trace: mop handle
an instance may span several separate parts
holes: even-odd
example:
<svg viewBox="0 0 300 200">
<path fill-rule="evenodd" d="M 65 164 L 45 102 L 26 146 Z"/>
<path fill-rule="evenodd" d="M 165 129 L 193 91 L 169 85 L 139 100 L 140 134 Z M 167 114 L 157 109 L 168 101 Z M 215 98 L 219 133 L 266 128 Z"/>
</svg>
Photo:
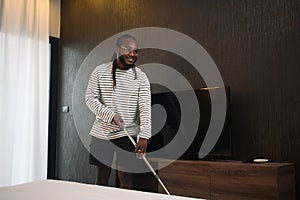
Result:
<svg viewBox="0 0 300 200">
<path fill-rule="evenodd" d="M 162 187 L 163 187 L 164 191 L 169 195 L 171 194 L 169 192 L 157 174 L 153 168 L 150 164 L 145 156 L 145 154 L 142 154 L 142 158 L 146 164 L 153 174 L 154 176 Z M 124 125 L 123 128 L 124 126 L 124 130 L 126 134 L 127 135 L 134 146 L 135 147 L 136 147 L 136 143 L 132 137 L 128 132 L 126 128 L 125 127 Z"/>
</svg>

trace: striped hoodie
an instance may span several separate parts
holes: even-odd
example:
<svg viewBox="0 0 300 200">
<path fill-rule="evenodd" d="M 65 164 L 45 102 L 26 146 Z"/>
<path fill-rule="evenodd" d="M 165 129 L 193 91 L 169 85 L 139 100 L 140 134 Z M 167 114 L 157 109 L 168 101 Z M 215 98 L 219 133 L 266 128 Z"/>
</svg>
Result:
<svg viewBox="0 0 300 200">
<path fill-rule="evenodd" d="M 151 101 L 150 84 L 148 79 L 144 72 L 142 72 L 140 68 L 136 68 L 137 77 L 135 80 L 135 74 L 133 68 L 126 70 L 116 69 L 116 88 L 113 90 L 112 67 L 112 62 L 97 66 L 91 74 L 87 88 L 85 98 L 86 103 L 90 110 L 95 114 L 96 118 L 89 135 L 102 139 L 109 140 L 126 136 L 125 132 L 112 122 L 114 116 L 117 112 L 122 118 L 124 123 L 131 135 L 136 135 L 139 137 L 149 139 L 151 136 Z M 139 127 L 135 125 L 139 123 Z"/>
</svg>

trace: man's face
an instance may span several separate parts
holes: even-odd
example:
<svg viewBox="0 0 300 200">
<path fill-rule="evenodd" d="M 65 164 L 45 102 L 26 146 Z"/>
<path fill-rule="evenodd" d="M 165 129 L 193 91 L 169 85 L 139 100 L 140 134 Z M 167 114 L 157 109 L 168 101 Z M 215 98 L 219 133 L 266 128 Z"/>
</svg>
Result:
<svg viewBox="0 0 300 200">
<path fill-rule="evenodd" d="M 137 59 L 138 55 L 137 50 L 138 52 L 137 45 L 137 44 L 135 40 L 129 38 L 124 40 L 122 45 L 117 48 L 117 50 L 119 55 L 118 60 L 120 61 L 124 68 L 129 68 L 133 66 Z"/>
</svg>

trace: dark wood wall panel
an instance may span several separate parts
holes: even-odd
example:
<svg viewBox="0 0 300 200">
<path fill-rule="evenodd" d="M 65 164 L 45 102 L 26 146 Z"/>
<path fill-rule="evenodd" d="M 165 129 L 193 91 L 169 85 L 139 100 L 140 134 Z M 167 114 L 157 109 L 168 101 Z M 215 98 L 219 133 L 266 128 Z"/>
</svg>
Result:
<svg viewBox="0 0 300 200">
<path fill-rule="evenodd" d="M 298 0 L 192 0 L 186 1 L 169 0 L 61 0 L 61 56 L 59 78 L 59 106 L 66 105 L 70 106 L 70 113 L 61 113 L 60 106 L 58 111 L 57 156 L 57 178 L 85 182 L 92 182 L 96 172 L 88 163 L 88 154 L 80 141 L 73 121 L 72 110 L 72 96 L 73 86 L 77 71 L 87 54 L 100 42 L 113 35 L 128 29 L 149 26 L 163 27 L 179 31 L 191 37 L 200 43 L 208 52 L 214 60 L 222 75 L 225 85 L 231 85 L 232 113 L 232 135 L 233 155 L 235 159 L 245 159 L 251 156 L 261 155 L 268 157 L 273 161 L 295 162 L 297 182 L 297 190 L 300 191 L 300 157 L 295 154 L 300 151 L 300 126 L 298 122 L 300 115 L 300 64 L 299 60 L 300 50 L 299 32 L 300 24 L 300 9 Z M 199 77 L 187 75 L 193 84 L 199 83 Z"/>
</svg>

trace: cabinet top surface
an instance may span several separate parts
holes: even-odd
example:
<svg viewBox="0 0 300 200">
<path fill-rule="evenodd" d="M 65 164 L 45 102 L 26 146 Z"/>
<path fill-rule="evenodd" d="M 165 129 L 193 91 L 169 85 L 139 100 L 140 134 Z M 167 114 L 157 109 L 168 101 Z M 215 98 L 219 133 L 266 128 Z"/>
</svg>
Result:
<svg viewBox="0 0 300 200">
<path fill-rule="evenodd" d="M 153 162 L 157 162 L 162 164 L 166 163 L 183 164 L 192 164 L 211 165 L 231 165 L 231 166 L 235 165 L 242 166 L 240 165 L 247 166 L 252 166 L 271 167 L 277 167 L 292 166 L 295 164 L 293 163 L 289 163 L 285 162 L 279 163 L 281 162 L 275 162 L 257 163 L 243 163 L 242 161 L 232 160 L 220 160 L 216 161 L 196 160 L 174 160 L 159 158 L 148 158 Z"/>
</svg>

